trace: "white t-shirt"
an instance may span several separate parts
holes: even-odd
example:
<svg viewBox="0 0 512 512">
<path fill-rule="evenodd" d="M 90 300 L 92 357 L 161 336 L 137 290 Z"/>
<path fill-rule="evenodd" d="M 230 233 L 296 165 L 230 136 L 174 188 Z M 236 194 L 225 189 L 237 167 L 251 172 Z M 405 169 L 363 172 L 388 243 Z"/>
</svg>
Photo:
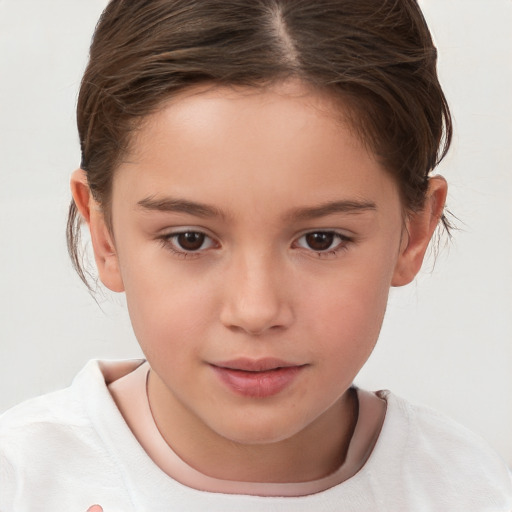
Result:
<svg viewBox="0 0 512 512">
<path fill-rule="evenodd" d="M 167 511 L 249 512 L 267 510 L 278 512 L 363 511 L 512 512 L 512 478 L 504 463 L 477 437 L 445 417 L 429 409 L 414 406 L 388 392 L 380 393 L 387 401 L 386 417 L 374 450 L 360 471 L 347 480 L 325 491 L 301 497 L 266 497 L 208 492 L 192 489 L 172 479 L 153 462 L 139 444 L 123 419 L 106 386 L 108 367 L 102 374 L 100 362 L 92 361 L 80 372 L 70 388 L 25 402 L 0 416 L 0 512 L 85 512 L 94 504 L 102 505 L 104 512 L 152 512 Z M 117 367 L 133 367 L 133 363 L 124 362 Z"/>
</svg>

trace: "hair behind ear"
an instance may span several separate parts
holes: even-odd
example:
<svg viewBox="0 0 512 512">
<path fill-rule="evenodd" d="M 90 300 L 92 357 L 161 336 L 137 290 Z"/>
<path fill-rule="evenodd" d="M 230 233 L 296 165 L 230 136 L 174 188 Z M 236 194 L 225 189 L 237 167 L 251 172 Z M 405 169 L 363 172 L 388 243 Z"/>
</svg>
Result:
<svg viewBox="0 0 512 512">
<path fill-rule="evenodd" d="M 77 169 L 71 176 L 71 189 L 74 201 L 70 209 L 70 218 L 73 214 L 72 226 L 68 220 L 68 243 L 75 243 L 80 237 L 80 227 L 82 220 L 86 222 L 90 230 L 94 256 L 100 279 L 105 286 L 114 292 L 123 292 L 124 288 L 113 238 L 104 216 L 103 212 L 92 196 L 87 180 L 86 172 L 82 169 Z M 74 265 L 80 269 L 78 273 L 87 286 L 91 289 L 82 266 L 82 254 L 75 244 L 71 252 Z M 74 238 L 70 240 L 70 231 Z"/>
<path fill-rule="evenodd" d="M 442 218 L 447 194 L 447 184 L 445 179 L 439 175 L 429 179 L 429 184 L 424 204 L 422 209 L 410 213 L 405 221 L 404 235 L 392 280 L 392 286 L 403 286 L 412 282 L 422 265 L 426 251 L 435 230 Z"/>
<path fill-rule="evenodd" d="M 86 285 L 90 292 L 92 292 L 93 288 L 88 278 L 89 273 L 85 270 L 84 263 L 84 254 L 82 242 L 81 232 L 83 221 L 73 198 L 69 206 L 66 230 L 66 236 L 68 253 L 70 257 L 73 267 L 84 284 Z"/>
</svg>

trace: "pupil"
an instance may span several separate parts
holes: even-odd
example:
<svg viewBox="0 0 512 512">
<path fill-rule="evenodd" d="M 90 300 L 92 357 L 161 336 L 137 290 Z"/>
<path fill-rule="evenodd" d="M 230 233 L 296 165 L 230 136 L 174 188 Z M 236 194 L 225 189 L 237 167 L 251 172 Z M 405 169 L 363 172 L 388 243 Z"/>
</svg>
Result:
<svg viewBox="0 0 512 512">
<path fill-rule="evenodd" d="M 316 232 L 318 233 L 313 233 L 306 235 L 306 239 L 307 243 L 311 249 L 318 251 L 324 251 L 328 249 L 332 246 L 334 235 L 333 233 L 323 232 Z"/>
<path fill-rule="evenodd" d="M 194 232 L 185 232 L 187 233 L 182 233 L 178 235 L 178 242 L 181 247 L 186 250 L 192 251 L 200 249 L 204 242 L 205 235 L 200 233 Z"/>
</svg>

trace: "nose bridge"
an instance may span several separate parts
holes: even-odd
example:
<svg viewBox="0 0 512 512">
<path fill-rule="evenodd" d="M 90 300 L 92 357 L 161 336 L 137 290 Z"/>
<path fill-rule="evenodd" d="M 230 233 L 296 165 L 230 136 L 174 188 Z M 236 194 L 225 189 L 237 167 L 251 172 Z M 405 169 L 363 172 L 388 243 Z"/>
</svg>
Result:
<svg viewBox="0 0 512 512">
<path fill-rule="evenodd" d="M 228 273 L 228 281 L 225 289 L 226 293 L 222 315 L 222 321 L 226 326 L 238 328 L 252 334 L 259 334 L 271 328 L 287 326 L 291 320 L 291 306 L 286 297 L 284 269 L 280 258 L 268 248 L 261 248 L 257 250 L 248 250 L 233 256 Z"/>
</svg>

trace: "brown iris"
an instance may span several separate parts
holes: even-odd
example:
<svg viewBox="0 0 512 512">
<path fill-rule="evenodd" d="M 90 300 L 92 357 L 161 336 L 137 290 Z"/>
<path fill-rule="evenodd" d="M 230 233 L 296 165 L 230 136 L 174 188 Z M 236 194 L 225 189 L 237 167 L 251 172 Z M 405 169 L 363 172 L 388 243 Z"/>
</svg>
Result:
<svg viewBox="0 0 512 512">
<path fill-rule="evenodd" d="M 316 232 L 305 235 L 305 239 L 308 246 L 312 249 L 316 251 L 325 251 L 332 247 L 332 244 L 334 240 L 335 234 L 331 232 Z"/>
<path fill-rule="evenodd" d="M 196 251 L 200 249 L 204 243 L 206 237 L 203 233 L 197 232 L 185 232 L 177 235 L 176 240 L 179 246 L 183 249 L 187 251 Z"/>
</svg>

